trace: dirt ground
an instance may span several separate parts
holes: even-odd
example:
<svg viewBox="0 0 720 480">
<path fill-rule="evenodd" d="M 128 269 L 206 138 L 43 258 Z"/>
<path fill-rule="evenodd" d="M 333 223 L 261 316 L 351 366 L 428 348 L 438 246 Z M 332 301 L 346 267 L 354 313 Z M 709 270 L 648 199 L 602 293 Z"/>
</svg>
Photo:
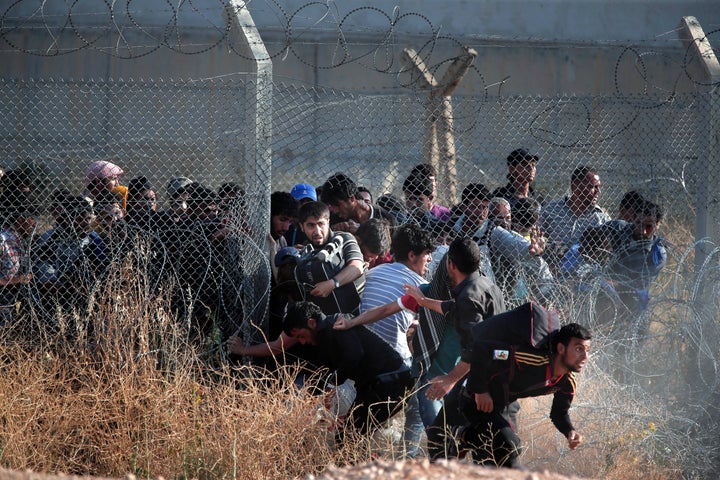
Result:
<svg viewBox="0 0 720 480">
<path fill-rule="evenodd" d="M 343 468 L 330 468 L 323 474 L 319 476 L 308 476 L 305 480 L 369 480 L 373 479 L 392 480 L 462 480 L 473 480 L 478 479 L 491 480 L 581 480 L 580 477 L 569 477 L 548 472 L 536 472 L 505 469 L 491 469 L 463 462 L 451 461 L 440 461 L 434 464 L 430 464 L 427 459 L 407 461 L 380 461 Z"/>
<path fill-rule="evenodd" d="M 490 469 L 467 463 L 454 461 L 449 462 L 441 461 L 431 465 L 426 459 L 419 460 L 397 461 L 393 462 L 380 460 L 375 462 L 343 468 L 330 467 L 325 473 L 319 476 L 308 476 L 305 480 L 406 480 L 518 480 L 583 480 L 578 477 L 569 477 L 548 472 L 535 472 L 506 469 Z M 105 480 L 119 480 L 102 477 L 86 477 L 42 474 L 29 471 L 22 472 L 0 469 L 0 480 L 78 480 L 82 479 Z M 133 475 L 128 475 L 122 480 L 137 480 Z"/>
</svg>

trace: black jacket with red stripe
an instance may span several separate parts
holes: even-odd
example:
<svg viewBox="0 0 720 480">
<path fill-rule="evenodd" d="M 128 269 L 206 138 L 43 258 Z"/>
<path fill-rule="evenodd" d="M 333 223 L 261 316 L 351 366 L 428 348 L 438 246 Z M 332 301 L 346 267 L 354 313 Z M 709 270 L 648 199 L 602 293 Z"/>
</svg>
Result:
<svg viewBox="0 0 720 480">
<path fill-rule="evenodd" d="M 550 415 L 551 420 L 558 430 L 566 436 L 570 431 L 574 430 L 568 413 L 576 391 L 576 377 L 574 372 L 567 373 L 553 382 L 552 356 L 547 349 L 536 349 L 529 346 L 520 345 L 510 346 L 506 343 L 502 343 L 483 340 L 474 341 L 472 352 L 471 367 L 466 386 L 467 394 L 490 393 L 496 411 L 502 411 L 505 406 L 519 398 L 533 397 L 554 394 Z"/>
</svg>

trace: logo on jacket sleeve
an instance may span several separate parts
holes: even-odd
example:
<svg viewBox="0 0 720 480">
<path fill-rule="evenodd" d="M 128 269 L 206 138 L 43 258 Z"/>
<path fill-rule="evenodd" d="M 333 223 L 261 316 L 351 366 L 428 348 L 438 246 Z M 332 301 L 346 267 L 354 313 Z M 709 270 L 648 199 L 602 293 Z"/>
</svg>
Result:
<svg viewBox="0 0 720 480">
<path fill-rule="evenodd" d="M 509 357 L 509 351 L 507 350 L 494 350 L 493 355 L 493 360 L 507 360 Z"/>
</svg>

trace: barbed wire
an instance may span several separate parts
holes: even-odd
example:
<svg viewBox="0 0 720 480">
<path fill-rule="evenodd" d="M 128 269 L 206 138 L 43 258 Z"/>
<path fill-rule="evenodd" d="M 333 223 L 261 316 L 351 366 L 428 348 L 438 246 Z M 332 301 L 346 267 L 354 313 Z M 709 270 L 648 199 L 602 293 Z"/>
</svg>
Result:
<svg viewBox="0 0 720 480">
<path fill-rule="evenodd" d="M 444 33 L 422 11 L 400 12 L 398 8 L 384 10 L 375 6 L 359 6 L 343 12 L 337 2 L 310 1 L 290 12 L 276 0 L 242 2 L 236 7 L 227 0 L 217 0 L 200 4 L 190 1 L 178 3 L 166 2 L 164 8 L 152 8 L 133 0 L 92 3 L 89 11 L 86 3 L 76 1 L 61 5 L 31 0 L 16 0 L 0 13 L 0 37 L 12 50 L 31 55 L 50 57 L 73 54 L 88 48 L 119 59 L 138 59 L 163 49 L 184 55 L 199 55 L 214 49 L 224 43 L 229 51 L 246 60 L 252 60 L 229 34 L 234 27 L 234 9 L 270 9 L 279 23 L 269 29 L 282 32 L 282 41 L 265 43 L 265 48 L 274 48 L 263 61 L 292 55 L 301 63 L 313 69 L 335 69 L 355 63 L 370 71 L 395 77 L 409 72 L 399 59 L 401 37 L 409 35 L 423 40 L 418 54 L 431 74 L 455 58 L 454 47 L 461 48 L 474 37 L 460 38 Z M 691 53 L 692 41 L 681 60 L 674 60 L 671 52 L 630 45 L 613 45 L 619 49 L 614 76 L 615 92 L 622 97 L 627 91 L 621 78 L 632 76 L 641 79 L 641 88 L 635 93 L 652 91 L 665 92 L 666 101 L 671 101 L 682 77 L 697 87 L 711 87 L 716 84 L 697 77 L 690 66 L 698 62 Z M 324 42 L 317 34 L 335 39 L 335 51 L 325 64 L 323 58 L 309 58 L 297 46 L 310 42 Z M 652 75 L 646 61 L 649 56 L 657 56 L 663 60 L 655 63 L 663 68 L 663 76 Z M 537 49 L 564 42 L 560 40 L 521 39 L 528 43 L 537 43 Z M 26 30 L 33 30 L 38 46 L 30 49 L 22 38 Z M 398 85 L 408 88 L 417 88 L 416 81 L 406 82 L 399 80 Z M 706 39 L 712 40 L 720 30 L 716 29 L 706 33 Z M 672 79 L 669 85 L 660 85 L 658 81 L 664 78 Z M 373 18 L 377 27 L 368 27 L 368 16 Z M 518 40 L 505 38 L 494 41 L 514 43 Z M 661 38 L 678 31 L 674 29 L 657 36 Z M 668 62 L 676 71 L 668 76 Z M 198 43 L 199 31 L 204 39 Z M 106 10 L 97 10 L 103 3 Z M 622 71 L 626 63 L 630 70 Z M 481 74 L 477 80 L 485 82 Z M 638 108 L 653 108 L 645 105 Z"/>
<path fill-rule="evenodd" d="M 696 77 L 691 50 L 650 50 L 646 46 L 596 43 L 618 51 L 612 76 L 614 89 L 611 95 L 538 97 L 506 95 L 504 89 L 513 77 L 500 78 L 473 63 L 458 93 L 451 118 L 458 155 L 456 178 L 465 181 L 502 178 L 506 152 L 532 141 L 541 152 L 541 180 L 550 194 L 562 196 L 572 169 L 580 163 L 599 162 L 608 178 L 608 199 L 618 199 L 621 189 L 639 186 L 664 190 L 677 216 L 692 202 L 700 177 L 713 175 L 697 164 L 706 152 L 700 146 L 703 134 L 694 128 L 702 121 L 707 90 L 716 85 Z M 276 190 L 286 190 L 299 180 L 320 184 L 328 175 L 341 170 L 356 175 L 377 192 L 399 193 L 403 174 L 421 160 L 422 133 L 432 116 L 443 118 L 445 111 L 426 109 L 429 97 L 445 86 L 424 87 L 417 73 L 399 60 L 402 41 L 418 41 L 417 55 L 437 79 L 468 42 L 441 31 L 425 14 L 366 6 L 342 12 L 338 3 L 309 2 L 291 11 L 275 0 L 256 1 L 244 5 L 270 7 L 277 15 L 280 40 L 269 43 L 268 59 L 279 60 L 289 55 L 308 68 L 331 70 L 355 65 L 393 79 L 405 92 L 394 97 L 352 93 L 296 81 L 274 82 L 273 172 L 261 172 Z M 244 124 L 245 80 L 234 78 L 130 81 L 106 80 L 1 80 L 8 132 L 2 138 L 3 151 L 18 166 L 25 157 L 52 169 L 46 179 L 78 182 L 77 162 L 99 156 L 132 158 L 134 170 L 149 170 L 164 182 L 180 170 L 179 153 L 201 165 L 197 175 L 212 183 L 239 175 L 253 175 L 256 165 L 238 165 L 237 158 L 252 159 L 240 146 L 251 127 Z M 657 288 L 647 311 L 628 326 L 627 306 L 609 299 L 603 317 L 596 314 L 603 297 L 603 275 L 597 277 L 584 295 L 566 293 L 566 319 L 584 322 L 596 332 L 596 368 L 586 381 L 609 385 L 606 396 L 577 406 L 603 426 L 626 417 L 668 424 L 661 442 L 689 469 L 712 470 L 719 428 L 714 407 L 719 383 L 717 298 L 720 250 L 710 240 L 692 244 L 689 233 L 670 250 L 675 268 Z M 125 62 L 165 51 L 181 55 L 201 55 L 223 46 L 239 58 L 248 59 L 233 37 L 232 3 L 218 0 L 210 7 L 189 1 L 152 9 L 140 1 L 103 2 L 107 10 L 90 10 L 80 1 L 59 4 L 28 0 L 16 0 L 0 13 L 0 38 L 13 52 L 44 57 L 62 57 L 89 49 Z M 261 234 L 234 230 L 226 251 L 217 253 L 207 238 L 191 230 L 182 233 L 203 252 L 192 290 L 174 265 L 176 261 L 158 235 L 143 234 L 156 248 L 148 291 L 170 291 L 187 307 L 177 320 L 188 326 L 193 307 L 203 302 L 198 293 L 213 283 L 219 288 L 216 308 L 229 330 L 249 337 L 262 333 L 268 303 L 270 270 Z M 100 138 L 94 128 L 100 111 L 129 118 L 116 135 Z M 597 434 L 590 444 L 610 454 L 610 435 L 633 432 L 636 422 Z M 518 41 L 537 43 L 529 48 L 546 48 L 553 43 L 540 39 L 469 39 L 499 48 L 515 47 Z M 106 284 L 85 267 L 81 275 L 90 297 L 101 295 Z M 310 41 L 333 46 L 331 53 L 316 60 L 298 48 Z M 709 252 L 697 270 L 690 270 L 688 264 L 700 251 Z M 367 15 L 382 21 L 382 27 L 373 29 L 360 24 Z M 34 283 L 26 287 L 28 298 L 38 300 L 43 294 Z M 22 38 L 26 31 L 42 35 L 33 48 Z M 200 111 L 221 110 L 205 122 L 197 120 Z M 249 202 L 248 216 L 258 216 L 259 202 Z M 135 274 L 140 277 L 148 267 L 140 262 Z M 410 36 L 412 22 L 424 27 Z M 222 343 L 215 343 L 207 352 L 218 353 Z M 684 92 L 684 82 L 691 84 L 691 93 Z M 263 216 L 256 226 L 268 224 Z M 148 94 L 154 90 L 173 94 Z"/>
</svg>

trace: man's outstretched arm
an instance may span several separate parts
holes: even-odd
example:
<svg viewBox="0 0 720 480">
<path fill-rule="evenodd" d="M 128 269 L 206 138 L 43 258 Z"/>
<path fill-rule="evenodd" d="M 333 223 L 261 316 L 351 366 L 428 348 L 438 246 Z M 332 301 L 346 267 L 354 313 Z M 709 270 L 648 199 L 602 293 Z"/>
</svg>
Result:
<svg viewBox="0 0 720 480">
<path fill-rule="evenodd" d="M 270 342 L 253 345 L 244 345 L 242 339 L 237 336 L 230 337 L 227 342 L 229 352 L 233 354 L 245 356 L 255 356 L 260 357 L 269 356 L 281 353 L 298 343 L 297 339 L 287 336 L 283 331 L 278 338 Z"/>
<path fill-rule="evenodd" d="M 345 330 L 360 325 L 364 325 L 376 322 L 401 311 L 401 308 L 397 302 L 393 302 L 387 304 L 374 307 L 354 317 L 345 314 L 341 314 L 332 327 L 336 330 Z"/>
</svg>

